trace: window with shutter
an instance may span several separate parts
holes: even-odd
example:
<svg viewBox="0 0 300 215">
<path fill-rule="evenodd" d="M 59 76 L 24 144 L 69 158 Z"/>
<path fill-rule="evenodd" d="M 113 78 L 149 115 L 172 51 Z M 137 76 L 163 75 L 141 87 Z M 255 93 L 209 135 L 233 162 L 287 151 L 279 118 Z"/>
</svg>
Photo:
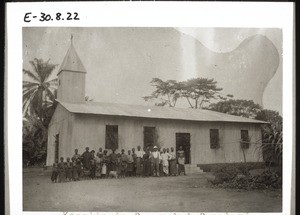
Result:
<svg viewBox="0 0 300 215">
<path fill-rule="evenodd" d="M 248 130 L 241 130 L 241 147 L 245 149 L 248 149 L 249 147 L 250 138 L 249 137 Z"/>
<path fill-rule="evenodd" d="M 212 149 L 216 149 L 220 147 L 219 140 L 219 130 L 217 129 L 210 129 L 210 148 Z"/>
<path fill-rule="evenodd" d="M 105 148 L 108 149 L 118 149 L 118 125 L 106 125 L 106 131 L 105 144 Z"/>
</svg>

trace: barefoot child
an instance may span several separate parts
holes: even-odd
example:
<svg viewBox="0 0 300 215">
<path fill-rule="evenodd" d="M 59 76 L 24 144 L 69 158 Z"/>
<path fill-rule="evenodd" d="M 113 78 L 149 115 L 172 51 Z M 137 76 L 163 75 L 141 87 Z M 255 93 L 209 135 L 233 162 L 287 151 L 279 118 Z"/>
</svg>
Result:
<svg viewBox="0 0 300 215">
<path fill-rule="evenodd" d="M 107 166 L 109 162 L 109 160 L 107 154 L 107 150 L 104 150 L 103 156 L 101 164 L 101 178 L 106 178 L 107 174 Z"/>
<path fill-rule="evenodd" d="M 95 152 L 93 149 L 91 152 L 92 156 L 90 162 L 90 166 L 91 170 L 90 171 L 90 175 L 91 179 L 94 179 L 96 174 L 96 162 L 94 154 Z"/>
<path fill-rule="evenodd" d="M 131 150 L 128 150 L 127 161 L 127 174 L 129 177 L 133 176 L 134 164 L 134 159 L 132 155 L 131 154 Z"/>
<path fill-rule="evenodd" d="M 75 181 L 79 180 L 78 172 L 77 167 L 76 160 L 73 156 L 72 158 L 72 180 Z"/>
<path fill-rule="evenodd" d="M 62 157 L 61 156 L 60 161 L 58 164 L 58 176 L 59 180 L 57 181 L 61 182 L 65 182 L 66 178 L 66 165 L 64 161 L 64 158 Z"/>
<path fill-rule="evenodd" d="M 51 181 L 55 183 L 57 182 L 58 178 L 58 169 L 57 165 L 59 164 L 55 163 L 54 163 L 52 168 L 52 172 Z"/>
<path fill-rule="evenodd" d="M 71 181 L 72 179 L 72 162 L 71 164 L 70 159 L 71 158 L 67 157 L 66 168 L 66 179 L 67 181 Z"/>
<path fill-rule="evenodd" d="M 95 174 L 96 178 L 100 178 L 101 176 L 101 167 L 103 158 L 103 154 L 102 153 L 98 153 L 96 157 L 95 156 L 96 165 L 96 169 Z"/>
<path fill-rule="evenodd" d="M 182 146 L 180 146 L 178 152 L 177 151 L 178 157 L 178 175 L 181 175 L 179 174 L 184 173 L 184 175 L 186 175 L 185 170 L 185 154 L 182 148 Z"/>
</svg>

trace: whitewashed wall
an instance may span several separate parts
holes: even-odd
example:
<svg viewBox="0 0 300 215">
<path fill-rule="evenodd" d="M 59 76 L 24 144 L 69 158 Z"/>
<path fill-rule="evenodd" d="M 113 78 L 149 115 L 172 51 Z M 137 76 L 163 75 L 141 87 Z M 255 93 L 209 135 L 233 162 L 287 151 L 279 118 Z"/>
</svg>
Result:
<svg viewBox="0 0 300 215">
<path fill-rule="evenodd" d="M 176 132 L 190 133 L 191 137 L 191 163 L 196 164 L 243 162 L 243 155 L 239 141 L 241 137 L 240 129 L 248 130 L 252 142 L 258 142 L 258 145 L 250 144 L 250 148 L 245 150 L 246 158 L 248 162 L 255 162 L 262 161 L 261 156 L 261 152 L 259 148 L 261 137 L 260 125 L 247 123 L 211 122 L 194 122 L 175 120 L 149 119 L 109 116 L 105 116 L 86 114 L 70 114 L 60 108 L 52 119 L 49 129 L 47 166 L 54 161 L 54 138 L 55 132 L 60 133 L 60 156 L 71 157 L 74 153 L 75 148 L 78 148 L 80 153 L 84 152 L 86 145 L 97 152 L 100 147 L 105 148 L 105 133 L 106 125 L 118 125 L 119 139 L 119 147 L 118 152 L 122 149 L 128 150 L 139 145 L 143 147 L 143 126 L 155 126 L 159 136 L 159 140 L 163 148 L 176 147 Z M 219 129 L 220 145 L 220 149 L 210 149 L 210 133 L 209 129 Z"/>
<path fill-rule="evenodd" d="M 58 76 L 59 81 L 59 85 L 57 91 L 57 96 L 58 100 L 66 102 L 84 102 L 85 100 L 85 73 L 80 72 L 68 71 L 62 71 Z"/>
<path fill-rule="evenodd" d="M 70 113 L 63 107 L 59 104 L 58 105 L 49 124 L 48 131 L 47 159 L 46 164 L 47 165 L 51 165 L 54 163 L 55 159 L 55 135 L 59 133 L 59 157 L 63 156 L 66 160 L 66 157 L 70 154 L 68 145 L 71 144 L 70 139 L 72 135 L 72 131 L 74 118 L 74 114 Z"/>
</svg>

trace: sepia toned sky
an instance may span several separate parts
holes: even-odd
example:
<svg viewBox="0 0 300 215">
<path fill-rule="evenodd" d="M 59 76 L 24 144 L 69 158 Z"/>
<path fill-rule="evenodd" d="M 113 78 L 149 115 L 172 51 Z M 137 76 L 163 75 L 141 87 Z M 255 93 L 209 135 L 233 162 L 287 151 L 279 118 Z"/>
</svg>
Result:
<svg viewBox="0 0 300 215">
<path fill-rule="evenodd" d="M 224 94 L 233 94 L 236 99 L 251 99 L 260 104 L 265 108 L 282 112 L 282 33 L 280 29 L 229 28 L 52 28 L 39 27 L 35 28 L 23 28 L 23 68 L 31 69 L 29 61 L 35 58 L 42 58 L 56 64 L 61 64 L 69 47 L 71 33 L 74 37 L 73 44 L 87 71 L 86 82 L 86 94 L 95 101 L 104 102 L 110 102 L 148 105 L 141 97 L 151 94 L 153 88 L 149 83 L 153 77 L 157 77 L 164 80 L 173 79 L 180 81 L 196 77 L 214 78 L 223 89 Z M 181 107 L 188 107 L 184 100 L 177 104 Z M 58 66 L 53 77 L 57 74 Z"/>
</svg>

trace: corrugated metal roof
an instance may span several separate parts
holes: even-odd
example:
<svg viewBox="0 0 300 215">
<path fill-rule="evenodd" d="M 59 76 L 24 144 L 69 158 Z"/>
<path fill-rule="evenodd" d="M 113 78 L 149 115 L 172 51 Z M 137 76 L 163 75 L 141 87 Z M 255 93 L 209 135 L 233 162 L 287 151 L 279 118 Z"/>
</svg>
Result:
<svg viewBox="0 0 300 215">
<path fill-rule="evenodd" d="M 86 71 L 75 49 L 73 45 L 73 43 L 71 43 L 70 47 L 68 50 L 59 70 L 58 74 L 62 71 L 69 71 L 82 72 L 86 73 Z"/>
<path fill-rule="evenodd" d="M 186 108 L 182 108 L 160 107 L 154 106 L 132 105 L 125 104 L 107 103 L 94 102 L 76 103 L 69 103 L 58 101 L 59 103 L 69 111 L 73 113 L 90 114 L 105 115 L 116 116 L 139 117 L 144 118 L 167 119 L 179 120 L 198 121 L 206 121 L 229 122 L 234 122 L 257 123 L 261 124 L 266 122 L 252 119 L 231 115 L 213 111 L 207 110 Z"/>
</svg>

